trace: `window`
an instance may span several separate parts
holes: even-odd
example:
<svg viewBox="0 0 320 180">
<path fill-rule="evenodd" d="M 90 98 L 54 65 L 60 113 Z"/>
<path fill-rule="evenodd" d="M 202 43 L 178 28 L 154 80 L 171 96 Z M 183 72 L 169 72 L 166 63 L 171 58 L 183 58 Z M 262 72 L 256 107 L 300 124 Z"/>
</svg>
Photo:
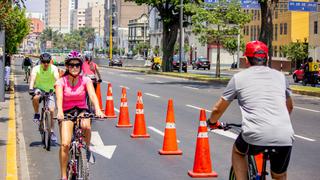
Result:
<svg viewBox="0 0 320 180">
<path fill-rule="evenodd" d="M 282 33 L 286 35 L 287 33 L 287 23 L 284 23 L 284 33 Z"/>
<path fill-rule="evenodd" d="M 253 37 L 255 41 L 256 38 L 256 26 L 254 26 L 254 34 Z"/>
<path fill-rule="evenodd" d="M 318 21 L 314 21 L 314 34 L 318 34 Z"/>
<path fill-rule="evenodd" d="M 278 17 L 278 10 L 276 8 L 275 13 L 275 19 L 279 18 Z"/>
<path fill-rule="evenodd" d="M 278 30 L 278 26 L 279 25 L 275 24 L 274 35 L 275 38 L 273 38 L 277 41 Z"/>
<path fill-rule="evenodd" d="M 246 31 L 246 35 L 249 35 L 249 26 L 246 26 L 247 30 Z"/>
<path fill-rule="evenodd" d="M 283 25 L 284 24 L 280 23 L 280 35 L 282 35 L 283 31 Z"/>
<path fill-rule="evenodd" d="M 258 10 L 258 20 L 260 20 L 260 10 Z"/>
</svg>

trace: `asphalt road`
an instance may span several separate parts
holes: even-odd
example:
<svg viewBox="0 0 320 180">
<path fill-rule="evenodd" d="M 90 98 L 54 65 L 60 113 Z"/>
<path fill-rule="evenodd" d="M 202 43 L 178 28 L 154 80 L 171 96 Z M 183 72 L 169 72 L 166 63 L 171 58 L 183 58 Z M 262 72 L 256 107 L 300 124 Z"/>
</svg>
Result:
<svg viewBox="0 0 320 180">
<path fill-rule="evenodd" d="M 192 169 L 193 165 L 195 146 L 199 121 L 199 107 L 209 110 L 222 93 L 224 86 L 174 78 L 170 78 L 152 75 L 102 68 L 102 76 L 104 81 L 101 86 L 104 105 L 106 98 L 107 82 L 111 82 L 113 87 L 113 96 L 116 110 L 120 107 L 121 86 L 129 87 L 127 92 L 131 123 L 133 124 L 137 91 L 141 90 L 143 94 L 144 110 L 148 133 L 152 136 L 147 139 L 132 139 L 130 135 L 133 129 L 119 129 L 115 127 L 118 119 L 111 119 L 93 122 L 92 130 L 98 132 L 104 146 L 117 145 L 111 159 L 95 153 L 97 163 L 90 167 L 91 179 L 108 179 L 121 180 L 130 179 L 134 180 L 147 179 L 157 180 L 170 179 L 192 179 L 187 175 L 187 171 Z M 291 116 L 294 129 L 297 136 L 294 145 L 289 170 L 289 180 L 296 180 L 306 179 L 311 180 L 319 180 L 320 158 L 318 154 L 320 147 L 320 98 L 294 95 L 295 108 Z M 59 168 L 58 157 L 59 143 L 49 153 L 40 146 L 40 137 L 35 124 L 32 122 L 33 112 L 30 97 L 27 93 L 28 88 L 23 79 L 20 62 L 15 63 L 19 65 L 15 67 L 18 116 L 22 117 L 23 126 L 30 178 L 36 180 L 50 179 L 59 179 Z M 215 133 L 209 133 L 212 164 L 213 168 L 219 175 L 218 179 L 224 180 L 228 178 L 229 168 L 231 163 L 230 156 L 234 139 Z M 174 102 L 177 137 L 180 142 L 179 147 L 184 153 L 179 156 L 159 156 L 158 151 L 162 146 L 163 138 L 160 132 L 164 132 L 167 102 L 170 97 Z M 220 121 L 235 122 L 240 122 L 241 114 L 235 100 Z M 99 139 L 96 135 L 94 139 Z"/>
</svg>

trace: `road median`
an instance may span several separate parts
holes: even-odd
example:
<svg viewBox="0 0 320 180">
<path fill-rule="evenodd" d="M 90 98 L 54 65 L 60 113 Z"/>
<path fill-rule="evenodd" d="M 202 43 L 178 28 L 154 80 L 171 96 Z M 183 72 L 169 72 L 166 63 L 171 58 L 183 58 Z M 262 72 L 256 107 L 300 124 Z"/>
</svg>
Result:
<svg viewBox="0 0 320 180">
<path fill-rule="evenodd" d="M 181 78 L 192 80 L 208 82 L 213 83 L 211 82 L 222 84 L 227 84 L 230 79 L 230 77 L 224 77 L 216 78 L 209 75 L 204 75 L 187 73 L 171 72 L 162 72 L 150 70 L 149 68 L 139 67 L 115 67 L 103 66 L 109 68 L 121 70 L 137 72 L 148 74 L 151 74 L 160 75 L 172 77 Z M 320 97 L 320 88 L 316 87 L 302 86 L 295 85 L 291 85 L 292 92 L 296 94 L 306 95 L 311 96 Z"/>
</svg>

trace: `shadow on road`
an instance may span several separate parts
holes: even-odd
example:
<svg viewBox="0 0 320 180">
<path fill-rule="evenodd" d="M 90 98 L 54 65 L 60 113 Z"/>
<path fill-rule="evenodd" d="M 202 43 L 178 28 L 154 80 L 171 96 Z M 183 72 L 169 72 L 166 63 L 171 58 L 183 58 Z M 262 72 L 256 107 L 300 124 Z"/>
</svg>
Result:
<svg viewBox="0 0 320 180">
<path fill-rule="evenodd" d="M 0 123 L 1 123 L 5 122 L 9 120 L 9 118 L 4 117 L 0 117 Z"/>
</svg>

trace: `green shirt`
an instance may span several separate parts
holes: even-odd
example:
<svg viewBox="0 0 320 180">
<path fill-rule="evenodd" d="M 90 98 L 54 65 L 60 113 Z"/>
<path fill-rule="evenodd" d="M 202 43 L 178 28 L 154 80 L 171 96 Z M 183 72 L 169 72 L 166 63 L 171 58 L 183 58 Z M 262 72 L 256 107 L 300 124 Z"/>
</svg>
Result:
<svg viewBox="0 0 320 180">
<path fill-rule="evenodd" d="M 46 92 L 49 92 L 51 89 L 54 90 L 54 85 L 56 81 L 56 80 L 59 76 L 58 70 L 56 66 L 52 65 L 50 65 L 46 71 L 45 71 L 41 65 L 37 65 L 39 66 L 34 67 L 32 71 L 32 75 L 35 75 L 35 83 L 34 87 L 38 89 L 40 89 Z"/>
</svg>

